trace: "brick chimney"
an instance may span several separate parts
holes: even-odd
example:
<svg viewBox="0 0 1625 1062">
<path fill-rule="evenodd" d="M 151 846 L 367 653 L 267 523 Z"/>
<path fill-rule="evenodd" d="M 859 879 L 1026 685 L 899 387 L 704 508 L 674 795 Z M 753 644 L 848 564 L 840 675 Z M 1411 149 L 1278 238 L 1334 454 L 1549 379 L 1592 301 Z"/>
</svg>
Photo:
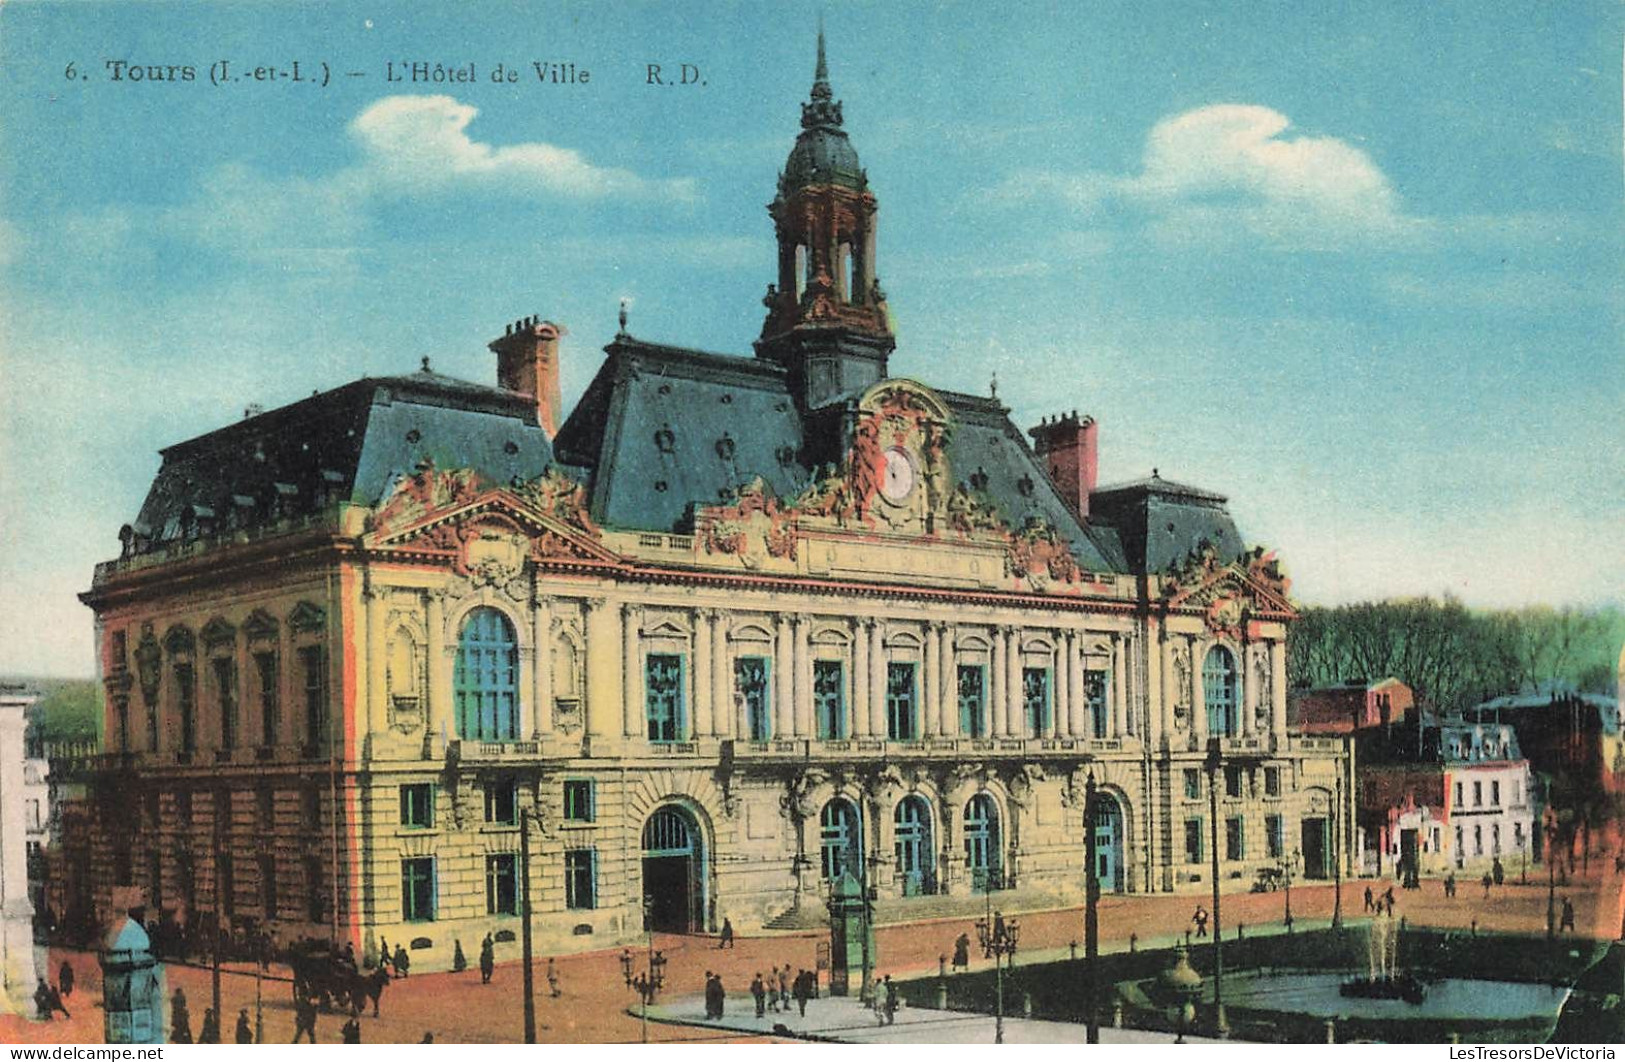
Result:
<svg viewBox="0 0 1625 1062">
<path fill-rule="evenodd" d="M 1070 508 L 1080 520 L 1088 520 L 1090 495 L 1097 483 L 1098 459 L 1097 423 L 1092 417 L 1081 417 L 1074 411 L 1069 414 L 1044 419 L 1040 425 L 1028 431 L 1034 440 L 1035 450 Z"/>
<path fill-rule="evenodd" d="M 551 438 L 557 431 L 561 408 L 558 355 L 560 338 L 567 333 L 563 326 L 532 316 L 517 321 L 507 327 L 504 336 L 491 342 L 488 348 L 498 355 L 497 378 L 499 387 L 535 399 L 538 422 Z"/>
</svg>

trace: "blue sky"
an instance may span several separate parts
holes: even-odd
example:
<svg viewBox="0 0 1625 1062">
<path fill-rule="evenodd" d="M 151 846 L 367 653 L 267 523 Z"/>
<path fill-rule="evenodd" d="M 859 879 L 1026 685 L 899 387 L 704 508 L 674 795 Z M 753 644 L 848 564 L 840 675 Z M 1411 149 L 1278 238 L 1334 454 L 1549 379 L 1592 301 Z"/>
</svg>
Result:
<svg viewBox="0 0 1625 1062">
<path fill-rule="evenodd" d="M 1074 407 L 1100 420 L 1103 481 L 1161 474 L 1225 492 L 1246 538 L 1278 548 L 1308 603 L 1450 590 L 1474 605 L 1619 602 L 1625 595 L 1625 308 L 1620 5 L 1217 4 L 479 4 L 25 3 L 0 6 L 0 513 L 0 672 L 90 674 L 92 616 L 74 599 L 139 507 L 162 447 L 238 418 L 247 403 L 275 406 L 363 375 L 409 371 L 427 354 L 440 372 L 493 381 L 488 342 L 512 318 L 534 313 L 566 324 L 566 402 L 592 377 L 624 296 L 639 337 L 747 355 L 774 267 L 768 203 L 811 80 L 816 19 L 825 14 L 833 85 L 881 206 L 879 268 L 899 330 L 893 372 L 980 393 L 994 373 L 1019 425 Z M 288 67 L 297 58 L 306 77 L 328 62 L 333 83 L 209 83 L 209 65 Z M 386 62 L 476 66 L 471 84 L 386 84 Z M 111 81 L 107 61 L 195 67 L 191 81 Z M 648 86 L 646 63 L 698 66 L 704 86 Z M 575 62 L 587 85 L 538 85 L 531 62 Z M 496 62 L 521 68 L 518 84 L 490 82 Z"/>
</svg>

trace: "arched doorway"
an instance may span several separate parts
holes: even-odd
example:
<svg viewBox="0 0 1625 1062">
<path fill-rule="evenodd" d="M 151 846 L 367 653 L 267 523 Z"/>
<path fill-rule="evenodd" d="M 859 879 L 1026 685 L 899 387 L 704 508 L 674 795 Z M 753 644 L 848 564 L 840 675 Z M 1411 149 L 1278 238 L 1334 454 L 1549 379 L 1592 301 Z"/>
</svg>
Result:
<svg viewBox="0 0 1625 1062">
<path fill-rule="evenodd" d="M 981 793 L 972 797 L 965 809 L 964 823 L 966 863 L 974 890 L 983 892 L 998 888 L 1002 882 L 1001 845 L 997 806 L 988 794 Z"/>
<path fill-rule="evenodd" d="M 820 815 L 820 870 L 822 879 L 834 881 L 847 873 L 860 882 L 864 881 L 863 849 L 861 821 L 856 807 L 848 800 L 837 798 L 827 802 Z"/>
<path fill-rule="evenodd" d="M 896 870 L 905 896 L 921 895 L 933 891 L 934 881 L 934 864 L 930 806 L 922 797 L 912 794 L 898 803 L 894 816 Z"/>
<path fill-rule="evenodd" d="M 1124 819 L 1121 806 L 1115 797 L 1107 793 L 1098 793 L 1095 800 L 1094 820 L 1096 870 L 1099 887 L 1104 892 L 1122 891 L 1124 883 L 1123 843 Z"/>
<path fill-rule="evenodd" d="M 698 824 L 690 813 L 677 805 L 666 805 L 656 810 L 646 823 L 642 834 L 643 876 L 643 900 L 650 929 L 661 932 L 686 933 L 701 930 L 704 925 L 705 904 L 704 889 L 705 862 L 702 836 Z"/>
</svg>

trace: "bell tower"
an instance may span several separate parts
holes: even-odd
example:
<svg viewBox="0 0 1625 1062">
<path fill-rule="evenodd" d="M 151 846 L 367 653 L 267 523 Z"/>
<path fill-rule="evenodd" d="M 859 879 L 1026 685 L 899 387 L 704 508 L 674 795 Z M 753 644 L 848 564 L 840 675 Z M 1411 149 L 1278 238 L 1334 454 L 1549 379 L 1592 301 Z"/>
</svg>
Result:
<svg viewBox="0 0 1625 1062">
<path fill-rule="evenodd" d="M 755 349 L 758 357 L 779 363 L 790 371 L 792 391 L 803 409 L 816 409 L 844 396 L 855 396 L 887 376 L 887 359 L 895 344 L 875 267 L 877 202 L 843 125 L 842 102 L 834 100 L 829 81 L 823 30 L 819 29 L 815 77 L 808 102 L 802 104 L 801 131 L 779 177 L 777 195 L 767 209 L 774 221 L 778 250 L 778 277 L 763 300 L 768 312 Z"/>
</svg>

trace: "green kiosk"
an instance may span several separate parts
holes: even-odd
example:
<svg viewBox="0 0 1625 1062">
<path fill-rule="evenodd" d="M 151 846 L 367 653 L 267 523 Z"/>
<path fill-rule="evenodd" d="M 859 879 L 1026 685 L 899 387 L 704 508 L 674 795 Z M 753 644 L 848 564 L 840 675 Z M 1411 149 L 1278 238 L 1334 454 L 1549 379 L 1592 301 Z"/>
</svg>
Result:
<svg viewBox="0 0 1625 1062">
<path fill-rule="evenodd" d="M 869 907 L 862 884 L 848 873 L 843 873 L 832 886 L 829 901 L 831 936 L 830 993 L 836 996 L 851 995 L 851 973 L 858 972 L 858 994 L 860 998 L 868 999 L 867 985 L 878 958 Z"/>
</svg>

